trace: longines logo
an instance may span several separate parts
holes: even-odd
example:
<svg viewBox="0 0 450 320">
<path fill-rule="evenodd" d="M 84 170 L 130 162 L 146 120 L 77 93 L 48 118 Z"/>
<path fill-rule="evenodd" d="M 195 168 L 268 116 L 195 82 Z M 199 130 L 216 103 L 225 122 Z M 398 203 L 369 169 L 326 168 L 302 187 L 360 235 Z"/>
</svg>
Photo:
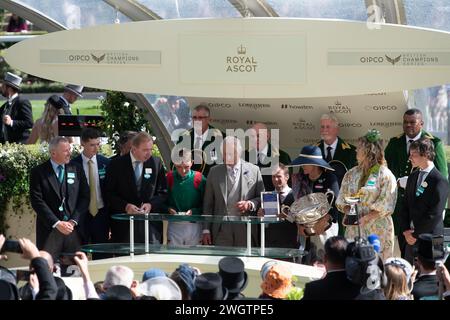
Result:
<svg viewBox="0 0 450 320">
<path fill-rule="evenodd" d="M 334 105 L 329 105 L 328 108 L 329 112 L 345 114 L 351 114 L 351 107 L 344 105 L 338 100 L 334 102 Z"/>
<path fill-rule="evenodd" d="M 316 143 L 320 139 L 318 138 L 296 138 L 293 140 L 297 143 L 303 143 L 307 145 L 312 145 Z"/>
<path fill-rule="evenodd" d="M 370 127 L 378 127 L 387 128 L 396 127 L 400 127 L 404 124 L 401 122 L 370 122 Z"/>
<path fill-rule="evenodd" d="M 339 123 L 339 127 L 342 128 L 358 128 L 362 127 L 362 124 L 357 122 L 346 122 L 342 123 Z"/>
<path fill-rule="evenodd" d="M 208 107 L 213 108 L 227 108 L 225 109 L 231 108 L 231 104 L 227 103 L 200 103 L 202 104 L 206 104 Z"/>
<path fill-rule="evenodd" d="M 281 109 L 287 109 L 304 110 L 312 110 L 314 109 L 313 106 L 307 105 L 298 105 L 286 104 L 282 104 L 281 107 Z"/>
<path fill-rule="evenodd" d="M 214 123 L 218 123 L 223 125 L 230 124 L 237 124 L 238 122 L 237 120 L 233 119 L 212 119 L 211 121 Z"/>
<path fill-rule="evenodd" d="M 252 103 L 239 102 L 238 105 L 241 108 L 247 108 L 255 110 L 260 109 L 270 108 L 271 105 L 270 104 L 266 104 Z"/>
<path fill-rule="evenodd" d="M 395 111 L 398 109 L 396 105 L 367 105 L 363 108 L 368 111 Z"/>
<path fill-rule="evenodd" d="M 274 126 L 278 125 L 278 123 L 273 121 L 262 121 L 264 122 L 253 120 L 247 120 L 246 123 L 248 125 L 252 125 L 256 123 L 263 123 L 268 126 Z"/>
<path fill-rule="evenodd" d="M 293 129 L 296 130 L 315 130 L 315 125 L 311 122 L 309 122 L 301 118 L 298 121 L 294 122 L 292 122 Z"/>
<path fill-rule="evenodd" d="M 237 49 L 237 55 L 233 56 L 226 56 L 226 72 L 250 73 L 256 72 L 258 64 L 255 57 L 247 55 L 247 48 L 241 44 Z"/>
</svg>

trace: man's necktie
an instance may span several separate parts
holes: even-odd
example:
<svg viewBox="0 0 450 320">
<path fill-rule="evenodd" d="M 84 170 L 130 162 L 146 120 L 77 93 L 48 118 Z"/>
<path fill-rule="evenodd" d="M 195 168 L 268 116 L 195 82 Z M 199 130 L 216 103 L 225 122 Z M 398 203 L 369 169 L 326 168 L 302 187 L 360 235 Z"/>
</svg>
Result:
<svg viewBox="0 0 450 320">
<path fill-rule="evenodd" d="M 90 211 L 91 215 L 95 217 L 98 212 L 97 195 L 96 185 L 95 181 L 96 182 L 94 174 L 94 162 L 91 160 L 88 161 L 89 173 L 88 171 L 89 177 L 90 198 L 89 209 L 89 213 Z"/>
<path fill-rule="evenodd" d="M 196 139 L 194 146 L 194 149 L 201 149 L 201 143 L 202 137 L 198 136 Z"/>
<path fill-rule="evenodd" d="M 416 185 L 416 190 L 418 190 L 421 185 L 423 181 L 423 178 L 426 173 L 426 171 L 420 171 L 418 177 Z"/>
<path fill-rule="evenodd" d="M 62 165 L 58 165 L 57 170 L 58 168 L 58 177 L 57 177 L 60 184 L 62 184 L 64 179 L 64 166 Z"/>
<path fill-rule="evenodd" d="M 331 152 L 332 148 L 331 146 L 328 146 L 327 149 L 326 161 L 329 162 L 332 160 L 332 156 Z"/>
<path fill-rule="evenodd" d="M 141 162 L 139 161 L 135 161 L 135 166 L 134 171 L 136 184 L 138 188 L 138 191 L 140 188 L 141 179 L 142 173 Z"/>
<path fill-rule="evenodd" d="M 411 139 L 409 141 L 408 139 L 407 150 L 408 155 L 409 153 L 410 148 L 411 144 L 415 141 L 412 139 Z"/>
</svg>

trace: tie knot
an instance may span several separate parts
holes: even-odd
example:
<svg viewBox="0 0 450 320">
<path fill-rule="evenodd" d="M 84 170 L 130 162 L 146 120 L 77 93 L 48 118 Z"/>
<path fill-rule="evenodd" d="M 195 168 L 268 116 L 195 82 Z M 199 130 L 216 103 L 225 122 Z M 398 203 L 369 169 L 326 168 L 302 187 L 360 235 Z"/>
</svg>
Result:
<svg viewBox="0 0 450 320">
<path fill-rule="evenodd" d="M 330 147 L 329 145 L 327 148 L 328 151 L 331 151 L 332 149 L 331 145 Z"/>
<path fill-rule="evenodd" d="M 92 159 L 89 159 L 88 162 L 89 164 L 93 164 L 94 163 Z"/>
<path fill-rule="evenodd" d="M 410 144 L 415 141 L 412 139 L 408 140 L 408 141 Z"/>
<path fill-rule="evenodd" d="M 57 167 L 59 171 L 62 171 L 64 169 L 63 165 L 58 165 L 58 167 Z"/>
</svg>

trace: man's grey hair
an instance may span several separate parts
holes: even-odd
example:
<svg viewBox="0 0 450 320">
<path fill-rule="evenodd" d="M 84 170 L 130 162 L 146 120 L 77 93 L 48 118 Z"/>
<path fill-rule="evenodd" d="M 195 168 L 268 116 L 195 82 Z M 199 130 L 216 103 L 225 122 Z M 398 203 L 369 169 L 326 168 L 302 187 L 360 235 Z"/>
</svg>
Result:
<svg viewBox="0 0 450 320">
<path fill-rule="evenodd" d="M 234 145 L 236 148 L 239 156 L 240 155 L 241 155 L 243 150 L 242 145 L 240 139 L 234 136 L 226 136 L 224 140 L 222 142 L 220 148 L 221 146 L 221 151 L 225 145 Z"/>
<path fill-rule="evenodd" d="M 339 121 L 337 117 L 334 114 L 330 113 L 324 113 L 326 114 L 322 114 L 322 116 L 320 118 L 321 122 L 323 120 L 330 120 L 334 122 L 337 128 L 338 124 L 339 126 Z"/>
<path fill-rule="evenodd" d="M 50 153 L 54 151 L 58 146 L 59 144 L 63 142 L 66 143 L 70 143 L 68 139 L 62 136 L 57 136 L 53 138 L 52 138 L 49 143 L 49 149 Z"/>
<path fill-rule="evenodd" d="M 134 272 L 128 267 L 119 265 L 110 267 L 106 274 L 105 279 L 103 283 L 103 288 L 106 290 L 111 287 L 117 285 L 123 285 L 130 289 L 134 279 Z"/>
<path fill-rule="evenodd" d="M 208 117 L 210 116 L 210 111 L 209 107 L 204 104 L 199 104 L 201 105 L 197 105 L 193 110 L 197 112 L 201 111 L 202 110 L 206 112 Z"/>
</svg>

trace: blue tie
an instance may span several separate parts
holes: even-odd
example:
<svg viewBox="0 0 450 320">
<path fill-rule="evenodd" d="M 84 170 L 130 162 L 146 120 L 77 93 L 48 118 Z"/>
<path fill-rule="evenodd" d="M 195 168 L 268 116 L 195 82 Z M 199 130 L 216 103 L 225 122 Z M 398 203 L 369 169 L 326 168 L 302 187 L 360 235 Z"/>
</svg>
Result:
<svg viewBox="0 0 450 320">
<path fill-rule="evenodd" d="M 142 171 L 141 166 L 141 162 L 139 161 L 135 161 L 135 167 L 134 171 L 136 182 L 137 187 L 138 185 L 138 189 L 139 189 Z"/>
<path fill-rule="evenodd" d="M 58 180 L 60 184 L 62 184 L 64 179 L 64 166 L 60 165 L 59 164 L 57 168 L 58 170 Z"/>
</svg>

